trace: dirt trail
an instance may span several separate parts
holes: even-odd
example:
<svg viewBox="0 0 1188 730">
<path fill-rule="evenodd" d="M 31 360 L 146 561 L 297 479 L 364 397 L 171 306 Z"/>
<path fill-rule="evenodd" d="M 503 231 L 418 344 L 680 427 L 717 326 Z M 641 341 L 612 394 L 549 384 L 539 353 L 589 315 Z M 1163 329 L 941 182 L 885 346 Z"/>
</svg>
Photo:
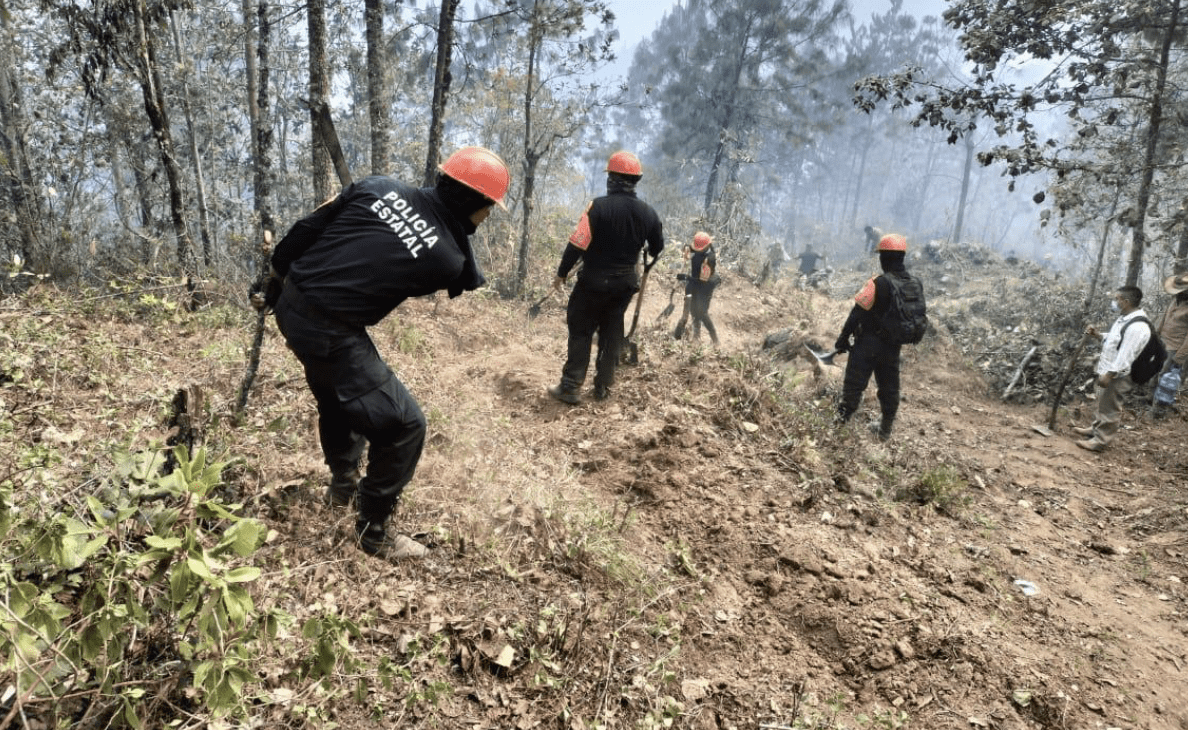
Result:
<svg viewBox="0 0 1188 730">
<path fill-rule="evenodd" d="M 1116 448 L 1098 456 L 1077 449 L 1066 434 L 1072 413 L 1062 412 L 1058 436 L 1044 437 L 1030 427 L 1047 419 L 1047 406 L 1007 406 L 987 396 L 979 375 L 942 339 L 915 349 L 905 358 L 905 399 L 896 436 L 887 446 L 874 441 L 860 425 L 838 434 L 826 426 L 830 394 L 815 394 L 807 361 L 765 365 L 758 347 L 765 333 L 790 326 L 821 342 L 830 342 L 849 305 L 787 288 L 762 292 L 737 279 L 721 289 L 711 310 L 724 340 L 720 352 L 668 340 L 661 328 L 644 329 L 642 366 L 626 369 L 611 402 L 567 408 L 543 397 L 563 359 L 563 313 L 554 310 L 482 356 L 501 408 L 532 452 L 549 454 L 549 463 L 568 460 L 581 491 L 613 511 L 635 515 L 627 536 L 634 552 L 689 581 L 661 615 L 683 639 L 670 665 L 679 682 L 684 726 L 703 728 L 793 724 L 796 717 L 839 723 L 859 716 L 894 727 L 1188 727 L 1188 662 L 1183 637 L 1185 423 L 1182 416 L 1155 429 L 1129 419 Z M 810 426 L 779 423 L 743 372 L 804 382 L 797 391 Z M 943 465 L 969 486 L 947 512 L 894 497 Z M 662 296 L 645 303 L 641 323 L 651 324 L 665 302 Z M 532 496 L 507 494 L 514 503 L 531 503 Z"/>
</svg>

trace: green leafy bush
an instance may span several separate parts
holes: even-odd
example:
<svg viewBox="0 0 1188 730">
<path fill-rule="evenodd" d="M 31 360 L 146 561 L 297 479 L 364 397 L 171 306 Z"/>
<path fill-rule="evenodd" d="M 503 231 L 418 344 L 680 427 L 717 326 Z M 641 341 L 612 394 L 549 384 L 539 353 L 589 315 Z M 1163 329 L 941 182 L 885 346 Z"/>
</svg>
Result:
<svg viewBox="0 0 1188 730">
<path fill-rule="evenodd" d="M 265 530 L 259 521 L 241 516 L 241 505 L 224 503 L 217 495 L 225 462 L 208 462 L 204 449 L 191 456 L 181 447 L 173 450 L 174 470 L 161 474 L 162 456 L 155 451 L 124 455 L 98 490 L 71 503 L 45 504 L 33 490 L 16 490 L 11 479 L 0 485 L 0 588 L 7 599 L 0 606 L 0 686 L 7 688 L 4 704 L 19 703 L 25 716 L 40 717 L 52 726 L 98 720 L 98 725 L 140 728 L 169 705 L 218 716 L 246 714 L 245 685 L 254 679 L 253 662 L 264 639 L 275 635 L 279 617 L 258 613 L 247 587 L 261 572 L 247 561 L 262 543 Z"/>
</svg>

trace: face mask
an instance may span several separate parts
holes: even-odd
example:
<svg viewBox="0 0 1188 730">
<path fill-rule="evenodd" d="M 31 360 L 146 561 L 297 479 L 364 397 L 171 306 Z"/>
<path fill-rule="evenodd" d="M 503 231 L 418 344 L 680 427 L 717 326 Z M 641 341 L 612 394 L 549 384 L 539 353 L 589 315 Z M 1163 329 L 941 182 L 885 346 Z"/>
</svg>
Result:
<svg viewBox="0 0 1188 730">
<path fill-rule="evenodd" d="M 1110 303 L 1110 308 L 1111 312 L 1116 313 L 1120 312 L 1120 306 L 1116 300 L 1112 300 Z"/>
</svg>

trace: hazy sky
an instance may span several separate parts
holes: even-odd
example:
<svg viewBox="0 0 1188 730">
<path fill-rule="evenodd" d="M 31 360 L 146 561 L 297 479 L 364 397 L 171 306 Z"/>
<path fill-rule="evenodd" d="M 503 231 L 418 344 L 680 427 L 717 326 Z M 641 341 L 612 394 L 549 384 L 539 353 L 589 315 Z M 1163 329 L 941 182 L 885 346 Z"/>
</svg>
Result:
<svg viewBox="0 0 1188 730">
<path fill-rule="evenodd" d="M 608 4 L 616 16 L 616 26 L 620 33 L 620 39 L 616 47 L 617 62 L 614 71 L 625 75 L 637 43 L 651 35 L 667 11 L 678 4 L 680 0 L 608 0 Z M 884 13 L 890 9 L 891 0 L 850 0 L 856 20 L 861 23 L 875 13 Z M 945 6 L 944 0 L 903 0 L 904 12 L 920 17 L 927 15 L 940 15 Z"/>
</svg>

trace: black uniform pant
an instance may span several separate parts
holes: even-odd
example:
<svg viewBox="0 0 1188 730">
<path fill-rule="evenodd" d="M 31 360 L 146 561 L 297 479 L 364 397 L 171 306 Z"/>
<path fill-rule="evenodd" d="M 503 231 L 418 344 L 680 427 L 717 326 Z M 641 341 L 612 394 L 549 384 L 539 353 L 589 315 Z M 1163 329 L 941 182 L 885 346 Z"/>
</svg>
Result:
<svg viewBox="0 0 1188 730">
<path fill-rule="evenodd" d="M 691 315 L 693 320 L 692 333 L 695 339 L 700 339 L 700 326 L 704 325 L 712 340 L 716 344 L 718 340 L 715 327 L 709 315 L 709 309 L 715 287 L 711 284 L 705 283 L 696 283 L 687 287 L 686 294 L 686 306 L 674 332 L 674 339 L 681 339 L 684 333 L 687 317 Z"/>
<path fill-rule="evenodd" d="M 595 363 L 594 387 L 609 388 L 614 384 L 615 374 L 624 336 L 624 316 L 632 297 L 638 287 L 633 269 L 619 272 L 582 271 L 567 306 L 568 345 L 567 358 L 562 370 L 561 384 L 564 389 L 575 391 L 581 388 L 587 375 L 594 335 L 598 335 L 598 351 Z"/>
<path fill-rule="evenodd" d="M 277 322 L 289 345 L 304 368 L 307 383 L 316 401 L 318 413 L 318 434 L 326 463 L 333 474 L 342 474 L 358 467 L 364 449 L 368 458 L 366 474 L 359 482 L 357 500 L 360 523 L 381 524 L 387 520 L 406 485 L 411 481 L 423 449 L 427 428 L 426 420 L 417 402 L 382 360 L 366 332 L 344 333 L 341 328 L 315 321 L 316 314 L 301 310 L 300 303 L 291 301 L 287 291 L 277 306 Z"/>
<path fill-rule="evenodd" d="M 850 353 L 843 380 L 841 401 L 838 410 L 841 420 L 848 420 L 857 410 L 872 374 L 874 375 L 884 424 L 889 426 L 896 416 L 900 398 L 900 346 L 886 343 L 875 334 L 859 334 Z"/>
</svg>

